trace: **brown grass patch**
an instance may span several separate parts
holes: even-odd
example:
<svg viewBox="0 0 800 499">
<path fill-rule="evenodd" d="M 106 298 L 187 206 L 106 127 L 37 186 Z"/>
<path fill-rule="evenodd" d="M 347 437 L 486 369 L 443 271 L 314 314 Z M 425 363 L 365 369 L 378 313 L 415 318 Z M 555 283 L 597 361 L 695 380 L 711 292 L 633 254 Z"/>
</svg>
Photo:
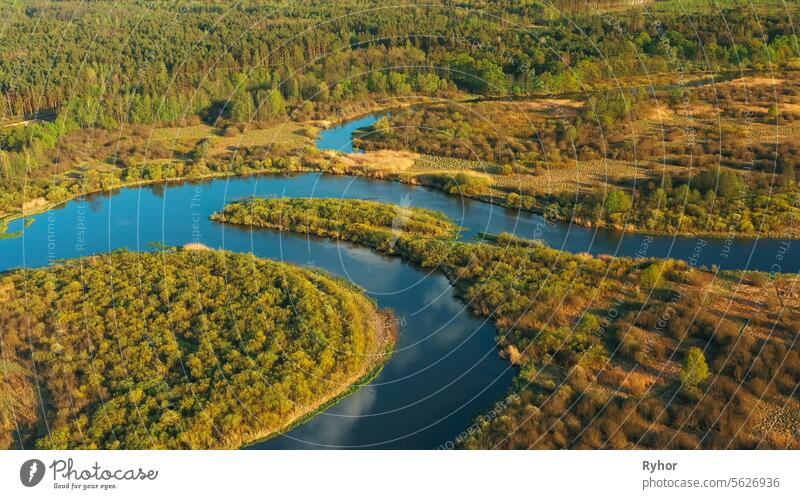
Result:
<svg viewBox="0 0 800 499">
<path fill-rule="evenodd" d="M 314 120 L 306 122 L 310 125 L 321 129 L 327 129 L 332 127 L 333 125 L 333 121 L 329 120 Z"/>
<path fill-rule="evenodd" d="M 23 214 L 29 213 L 33 213 L 47 205 L 47 200 L 43 197 L 38 197 L 23 203 L 22 208 Z"/>
<path fill-rule="evenodd" d="M 167 127 L 153 128 L 152 135 L 153 140 L 170 141 L 175 142 L 196 141 L 201 139 L 210 137 L 214 135 L 214 128 L 205 124 L 183 127 Z"/>
<path fill-rule="evenodd" d="M 627 370 L 618 366 L 610 366 L 598 374 L 598 381 L 613 390 L 622 390 L 636 396 L 643 396 L 658 381 L 657 377 L 633 370 Z"/>
<path fill-rule="evenodd" d="M 501 352 L 501 356 L 506 357 L 512 365 L 521 365 L 525 360 L 525 358 L 515 345 L 509 345 L 505 351 Z"/>
<path fill-rule="evenodd" d="M 724 85 L 745 86 L 777 86 L 785 81 L 782 79 L 765 76 L 748 76 L 729 81 L 721 84 Z"/>
<path fill-rule="evenodd" d="M 389 173 L 399 173 L 407 171 L 413 167 L 419 154 L 405 151 L 380 150 L 363 153 L 354 153 L 343 156 L 342 161 L 346 167 L 357 167 Z"/>
<path fill-rule="evenodd" d="M 506 189 L 520 190 L 527 194 L 545 194 L 579 190 L 582 191 L 604 187 L 610 184 L 643 178 L 643 171 L 630 161 L 610 160 L 578 161 L 575 167 L 569 168 L 550 168 L 545 170 L 543 174 L 535 176 L 524 174 L 518 174 L 505 176 L 497 175 L 492 176 L 493 184 Z"/>
<path fill-rule="evenodd" d="M 548 110 L 556 108 L 565 108 L 578 109 L 583 107 L 585 103 L 581 101 L 570 99 L 560 98 L 550 98 L 548 99 L 535 99 L 522 102 L 515 102 L 511 104 L 518 110 L 528 110 L 535 111 Z"/>
<path fill-rule="evenodd" d="M 715 278 L 713 274 L 706 272 L 699 272 L 695 274 L 697 281 L 692 285 L 696 289 L 702 289 L 705 297 L 704 305 L 711 312 L 718 316 L 723 316 L 739 324 L 747 324 L 744 334 L 763 340 L 784 336 L 790 338 L 780 327 L 773 327 L 778 319 L 776 313 L 780 308 L 780 301 L 776 289 L 780 292 L 786 307 L 781 316 L 786 319 L 800 312 L 800 290 L 797 285 L 799 277 L 794 275 L 779 275 L 775 278 L 768 278 L 762 286 L 753 285 L 747 276 L 740 280 L 735 274 L 724 274 Z"/>
<path fill-rule="evenodd" d="M 674 117 L 674 112 L 667 106 L 658 102 L 648 115 L 647 119 L 659 121 L 671 121 Z"/>
<path fill-rule="evenodd" d="M 248 128 L 240 135 L 232 137 L 222 137 L 217 139 L 214 145 L 214 150 L 218 152 L 234 148 L 277 145 L 293 147 L 311 146 L 313 143 L 310 137 L 312 134 L 306 132 L 309 126 L 293 122 L 285 122 L 262 129 L 254 129 Z"/>
<path fill-rule="evenodd" d="M 758 114 L 766 114 L 772 104 L 766 105 L 768 106 L 749 104 L 739 104 L 734 106 L 735 108 Z M 790 103 L 776 103 L 779 112 L 800 112 L 800 104 Z"/>
</svg>

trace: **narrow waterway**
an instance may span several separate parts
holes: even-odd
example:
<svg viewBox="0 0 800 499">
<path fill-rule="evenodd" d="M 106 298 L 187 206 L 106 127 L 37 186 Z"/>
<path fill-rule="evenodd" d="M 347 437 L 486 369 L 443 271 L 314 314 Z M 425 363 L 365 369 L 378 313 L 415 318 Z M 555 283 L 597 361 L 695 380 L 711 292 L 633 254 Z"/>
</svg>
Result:
<svg viewBox="0 0 800 499">
<path fill-rule="evenodd" d="M 711 267 L 715 265 L 722 269 L 745 269 L 778 272 L 796 273 L 800 271 L 800 241 L 776 239 L 741 239 L 710 237 L 653 236 L 620 232 L 606 229 L 588 228 L 564 222 L 545 221 L 541 216 L 500 208 L 486 203 L 443 195 L 437 196 L 428 190 L 427 195 L 416 195 L 412 205 L 435 209 L 444 212 L 464 227 L 466 236 L 473 235 L 480 231 L 495 233 L 504 231 L 516 234 L 521 237 L 540 239 L 552 247 L 575 253 L 605 254 L 609 255 L 672 258 L 688 261 L 693 265 Z M 346 152 L 353 152 L 352 135 L 355 130 L 372 124 L 387 113 L 374 113 L 323 131 L 320 135 L 316 145 L 321 149 L 335 149 Z M 720 78 L 732 78 L 730 74 Z"/>
</svg>

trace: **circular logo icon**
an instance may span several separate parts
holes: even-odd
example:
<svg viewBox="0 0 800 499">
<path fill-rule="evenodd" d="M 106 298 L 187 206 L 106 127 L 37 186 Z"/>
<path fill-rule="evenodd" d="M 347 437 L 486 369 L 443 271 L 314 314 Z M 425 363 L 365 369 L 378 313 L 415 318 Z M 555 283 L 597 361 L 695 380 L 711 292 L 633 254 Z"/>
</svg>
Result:
<svg viewBox="0 0 800 499">
<path fill-rule="evenodd" d="M 23 463 L 20 469 L 20 479 L 23 485 L 27 487 L 33 487 L 40 483 L 45 474 L 45 467 L 43 462 L 37 459 L 30 459 Z"/>
</svg>

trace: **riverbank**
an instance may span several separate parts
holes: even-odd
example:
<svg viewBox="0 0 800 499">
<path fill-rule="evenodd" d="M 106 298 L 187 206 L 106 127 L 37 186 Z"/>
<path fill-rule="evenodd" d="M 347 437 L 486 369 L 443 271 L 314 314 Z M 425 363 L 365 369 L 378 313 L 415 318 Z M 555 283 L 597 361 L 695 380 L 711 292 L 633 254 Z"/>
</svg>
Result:
<svg viewBox="0 0 800 499">
<path fill-rule="evenodd" d="M 243 177 L 251 175 L 268 174 L 277 174 L 286 173 L 285 170 L 274 168 L 266 168 L 251 171 L 244 174 L 238 174 L 231 172 L 220 172 L 190 177 L 190 176 L 167 178 L 155 180 L 140 180 L 122 183 L 106 189 L 96 189 L 79 192 L 59 201 L 35 203 L 35 208 L 13 213 L 0 213 L 0 238 L 12 238 L 21 236 L 21 232 L 7 233 L 10 223 L 17 220 L 42 214 L 80 198 L 95 195 L 110 194 L 126 188 L 150 186 L 159 184 L 172 185 L 188 182 L 201 182 L 220 178 L 233 177 Z M 301 170 L 296 173 L 307 173 L 313 170 Z M 24 226 L 29 227 L 33 220 L 32 220 Z"/>
<path fill-rule="evenodd" d="M 382 317 L 390 333 L 384 342 L 384 350 L 376 355 L 376 361 L 369 370 L 360 377 L 342 385 L 343 389 L 322 401 L 314 408 L 298 415 L 284 425 L 271 431 L 267 431 L 261 436 L 257 436 L 252 440 L 239 446 L 244 449 L 268 440 L 276 436 L 290 431 L 315 417 L 361 389 L 375 380 L 383 371 L 386 363 L 393 354 L 398 334 L 397 321 L 391 312 L 384 311 Z"/>
<path fill-rule="evenodd" d="M 343 125 L 342 131 L 355 132 L 355 147 L 375 156 L 357 161 L 352 153 L 341 161 L 360 164 L 348 172 L 352 174 L 377 170 L 369 176 L 404 181 L 432 186 L 423 176 L 475 178 L 479 188 L 462 190 L 457 194 L 535 213 L 547 213 L 548 218 L 583 226 L 644 234 L 695 237 L 800 239 L 800 194 L 793 178 L 794 148 L 753 132 L 735 114 L 742 110 L 736 98 L 749 84 L 762 93 L 766 82 L 779 83 L 784 80 L 727 75 L 714 81 L 727 98 L 723 107 L 713 108 L 710 84 L 698 87 L 697 125 L 704 144 L 720 142 L 723 149 L 721 160 L 712 146 L 690 151 L 680 136 L 692 112 L 667 103 L 667 94 L 637 101 L 629 115 L 603 118 L 611 123 L 600 127 L 586 124 L 594 119 L 590 110 L 577 111 L 590 93 L 573 96 L 577 101 L 538 100 L 528 101 L 485 100 L 468 106 L 421 106 L 419 111 L 382 115 L 377 125 L 358 131 Z M 762 106 L 755 128 L 768 127 L 776 133 L 798 118 L 788 110 L 780 123 L 767 120 L 768 109 Z M 779 147 L 787 178 L 769 179 L 769 151 Z M 575 151 L 564 156 L 567 145 L 552 121 L 558 115 L 573 138 Z M 741 143 L 751 143 L 756 159 L 752 171 L 743 168 Z M 712 108 L 722 115 L 723 123 L 732 125 L 717 137 L 713 121 L 706 113 Z M 792 97 L 776 104 L 783 109 L 796 109 Z M 627 199 L 627 203 L 606 204 L 608 194 Z M 790 85 L 787 94 L 795 91 Z"/>
<path fill-rule="evenodd" d="M 44 213 L 81 197 L 114 192 L 124 188 L 162 184 L 174 184 L 184 182 L 211 180 L 217 178 L 267 174 L 307 173 L 321 171 L 317 168 L 302 167 L 290 170 L 276 167 L 249 167 L 243 174 L 230 171 L 211 172 L 198 175 L 168 176 L 153 180 L 141 179 L 125 181 L 115 175 L 117 182 L 109 188 L 82 189 L 77 192 L 67 191 L 67 195 L 56 201 L 48 201 L 42 197 L 25 200 L 20 210 L 12 212 L 0 212 L 0 238 L 19 237 L 21 232 L 8 233 L 8 225 L 15 220 Z M 414 95 L 406 97 L 386 96 L 377 100 L 371 99 L 347 106 L 330 119 L 313 120 L 299 123 L 290 120 L 290 124 L 319 132 L 377 113 L 386 113 L 396 110 L 414 106 L 440 102 L 469 101 L 476 97 L 465 93 L 449 99 Z M 283 137 L 290 134 L 280 133 L 284 124 L 278 124 L 266 129 L 270 134 L 260 129 L 253 129 L 242 135 L 231 137 L 219 137 L 210 127 L 199 136 L 192 135 L 191 140 L 213 139 L 220 143 L 212 147 L 217 153 L 216 158 L 224 158 L 228 152 L 259 146 L 291 145 L 283 142 L 276 144 L 272 142 L 275 135 Z M 183 139 L 181 131 L 191 129 L 194 125 L 183 127 L 172 127 L 154 128 L 153 135 L 175 143 L 179 142 Z M 67 171 L 58 175 L 65 177 L 72 175 L 82 175 L 79 171 Z M 191 167 L 191 161 L 176 160 L 186 167 Z M 249 135 L 258 135 L 263 141 L 255 140 Z M 145 168 L 148 164 L 142 164 L 141 168 Z"/>
<path fill-rule="evenodd" d="M 142 180 L 124 183 L 108 189 L 99 189 L 75 194 L 68 198 L 57 202 L 51 202 L 38 205 L 33 211 L 0 214 L 0 239 L 21 237 L 22 231 L 8 232 L 9 224 L 15 220 L 39 215 L 82 197 L 100 194 L 109 194 L 125 188 L 150 186 L 160 184 L 174 185 L 189 182 L 200 182 L 222 178 L 246 177 L 256 175 L 297 175 L 307 173 L 321 173 L 329 175 L 344 175 L 432 188 L 453 195 L 436 184 L 428 182 L 421 182 L 418 175 L 406 175 L 395 173 L 387 173 L 378 169 L 323 167 L 316 162 L 307 162 L 300 167 L 289 171 L 279 168 L 267 168 L 255 169 L 242 174 L 231 172 L 219 172 L 193 177 L 179 177 L 156 180 Z M 489 194 L 475 194 L 462 191 L 455 195 L 497 206 L 544 217 L 551 224 L 575 225 L 579 227 L 604 229 L 620 233 L 639 234 L 647 236 L 660 236 L 680 238 L 709 238 L 725 240 L 735 239 L 744 240 L 800 240 L 800 228 L 784 233 L 774 233 L 756 234 L 731 231 L 684 231 L 678 232 L 656 231 L 630 225 L 623 227 L 594 222 L 577 217 L 567 220 L 549 218 L 545 209 L 541 207 L 524 207 L 516 203 L 509 202 L 508 196 Z M 33 219 L 24 226 L 29 227 Z"/>
<path fill-rule="evenodd" d="M 498 192 L 489 194 L 472 192 L 458 189 L 456 193 L 450 192 L 439 183 L 431 181 L 433 173 L 422 171 L 418 172 L 400 171 L 393 171 L 393 167 L 379 164 L 366 167 L 358 165 L 342 163 L 341 165 L 330 168 L 310 168 L 309 171 L 315 171 L 327 174 L 359 176 L 376 180 L 400 182 L 409 185 L 417 185 L 436 189 L 446 193 L 510 209 L 542 216 L 552 223 L 610 230 L 621 233 L 687 238 L 701 237 L 705 238 L 726 239 L 734 238 L 745 240 L 765 239 L 780 240 L 800 240 L 800 224 L 784 233 L 747 233 L 736 231 L 680 231 L 676 232 L 652 230 L 630 224 L 623 226 L 611 224 L 602 221 L 596 222 L 579 217 L 567 219 L 549 217 L 545 206 L 523 206 L 519 200 L 520 196 L 516 193 L 503 194 Z M 436 174 L 442 178 L 453 177 L 464 172 L 455 169 L 451 171 L 440 171 Z M 381 151 L 387 153 L 383 158 L 389 163 L 395 162 L 395 157 L 391 153 L 404 154 L 396 151 Z M 342 157 L 349 157 L 340 153 L 335 153 Z"/>
</svg>

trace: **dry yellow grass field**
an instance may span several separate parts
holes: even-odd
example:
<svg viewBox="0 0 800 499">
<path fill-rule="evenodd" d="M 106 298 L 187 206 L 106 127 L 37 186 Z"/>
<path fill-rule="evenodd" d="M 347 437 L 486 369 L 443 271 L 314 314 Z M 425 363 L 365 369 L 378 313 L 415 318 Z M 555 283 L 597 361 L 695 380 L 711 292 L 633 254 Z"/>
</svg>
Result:
<svg viewBox="0 0 800 499">
<path fill-rule="evenodd" d="M 544 169 L 544 173 L 536 176 L 525 174 L 501 175 L 493 175 L 493 184 L 506 190 L 519 191 L 529 195 L 579 191 L 584 192 L 622 183 L 645 178 L 644 170 L 631 161 L 625 161 L 601 159 L 589 161 L 577 161 L 574 167 L 568 168 L 560 168 Z"/>
<path fill-rule="evenodd" d="M 245 128 L 243 133 L 228 137 L 215 137 L 213 151 L 220 152 L 234 148 L 266 146 L 277 146 L 300 147 L 313 145 L 312 138 L 318 130 L 305 124 L 287 121 L 263 129 Z"/>
<path fill-rule="evenodd" d="M 784 83 L 785 79 L 767 76 L 747 76 L 732 80 L 728 82 L 721 83 L 718 85 L 745 86 L 777 86 Z"/>
<path fill-rule="evenodd" d="M 215 128 L 205 124 L 198 124 L 184 127 L 164 127 L 154 128 L 152 132 L 152 140 L 182 143 L 186 141 L 195 141 L 215 135 Z"/>
<path fill-rule="evenodd" d="M 678 168 L 654 163 L 637 164 L 630 161 L 606 160 L 578 161 L 574 167 L 544 169 L 541 174 L 535 175 L 525 173 L 497 174 L 497 167 L 487 162 L 465 160 L 456 158 L 435 157 L 406 151 L 381 150 L 358 154 L 338 155 L 338 163 L 348 171 L 359 170 L 373 176 L 383 177 L 394 174 L 401 174 L 410 179 L 417 175 L 436 174 L 455 174 L 464 173 L 484 178 L 488 181 L 492 189 L 492 194 L 500 196 L 512 192 L 534 195 L 581 191 L 586 192 L 622 183 L 630 182 L 664 174 L 663 168 L 672 171 Z M 331 159 L 337 155 L 330 154 Z"/>
<path fill-rule="evenodd" d="M 153 129 L 151 137 L 152 142 L 160 142 L 171 147 L 190 147 L 200 140 L 207 139 L 212 143 L 212 153 L 219 153 L 235 148 L 277 145 L 293 147 L 299 147 L 313 144 L 312 138 L 320 129 L 310 124 L 287 121 L 263 128 L 249 127 L 244 129 L 243 133 L 237 132 L 230 136 L 224 136 L 223 131 L 206 124 L 200 124 L 183 127 L 161 127 Z"/>
<path fill-rule="evenodd" d="M 378 151 L 372 151 L 361 154 L 357 153 L 344 155 L 341 159 L 343 165 L 349 168 L 356 167 L 372 170 L 382 173 L 388 174 L 403 173 L 412 170 L 415 166 L 419 154 L 406 151 L 380 150 Z"/>
</svg>

